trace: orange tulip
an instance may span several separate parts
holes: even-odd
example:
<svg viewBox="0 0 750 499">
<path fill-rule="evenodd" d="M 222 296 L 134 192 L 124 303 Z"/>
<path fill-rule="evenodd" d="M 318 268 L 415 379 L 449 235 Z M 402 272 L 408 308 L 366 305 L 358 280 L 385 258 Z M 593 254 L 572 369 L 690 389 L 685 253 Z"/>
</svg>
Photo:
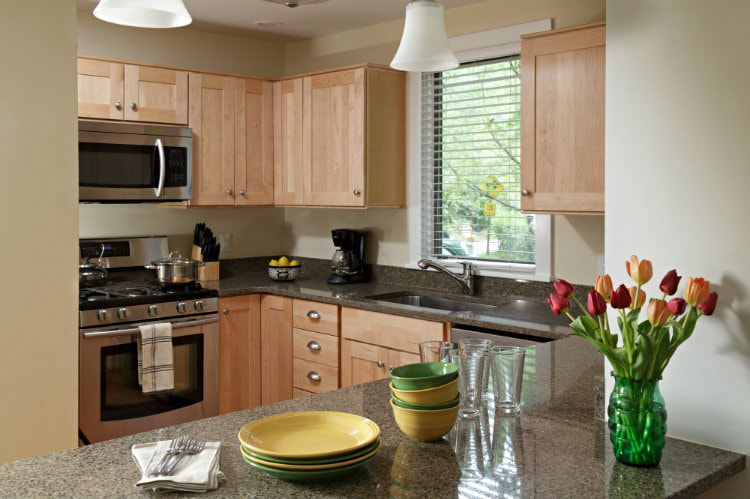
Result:
<svg viewBox="0 0 750 499">
<path fill-rule="evenodd" d="M 639 261 L 637 256 L 633 255 L 626 263 L 626 270 L 631 277 L 637 284 L 642 285 L 648 282 L 652 278 L 653 270 L 651 261 L 646 259 Z"/>
<path fill-rule="evenodd" d="M 688 278 L 684 293 L 685 300 L 692 306 L 696 306 L 705 301 L 709 294 L 710 290 L 710 282 L 702 278 L 698 277 L 696 278 Z"/>
<path fill-rule="evenodd" d="M 653 327 L 661 327 L 669 320 L 670 316 L 666 301 L 662 300 L 651 299 L 648 306 L 647 315 L 649 321 Z"/>
<path fill-rule="evenodd" d="M 609 302 L 613 290 L 613 286 L 612 281 L 609 275 L 605 274 L 596 276 L 595 289 L 602 297 L 604 297 L 605 301 Z"/>
<path fill-rule="evenodd" d="M 645 302 L 646 298 L 646 294 L 644 290 L 639 290 L 638 297 L 636 301 L 636 293 L 637 287 L 633 286 L 633 287 L 629 288 L 629 292 L 631 299 L 631 303 L 630 308 L 633 309 L 642 307 Z"/>
</svg>

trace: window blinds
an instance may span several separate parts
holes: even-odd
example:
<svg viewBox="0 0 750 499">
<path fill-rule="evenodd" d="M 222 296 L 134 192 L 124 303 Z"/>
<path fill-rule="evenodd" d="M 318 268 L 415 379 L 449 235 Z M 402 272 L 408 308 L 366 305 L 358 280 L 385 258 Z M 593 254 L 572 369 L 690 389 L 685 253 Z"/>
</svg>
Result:
<svg viewBox="0 0 750 499">
<path fill-rule="evenodd" d="M 534 262 L 534 217 L 520 212 L 520 61 L 518 56 L 465 64 L 454 70 L 436 73 L 423 73 L 421 110 L 422 120 L 422 253 L 424 257 L 472 259 L 529 264 Z"/>
</svg>

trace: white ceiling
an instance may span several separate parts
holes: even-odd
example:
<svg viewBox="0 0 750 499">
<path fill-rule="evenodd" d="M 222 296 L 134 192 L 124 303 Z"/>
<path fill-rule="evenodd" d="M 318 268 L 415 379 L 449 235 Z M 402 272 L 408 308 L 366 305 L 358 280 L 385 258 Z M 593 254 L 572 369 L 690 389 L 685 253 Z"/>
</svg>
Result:
<svg viewBox="0 0 750 499">
<path fill-rule="evenodd" d="M 194 20 L 192 27 L 206 30 L 268 39 L 285 40 L 306 39 L 353 29 L 369 25 L 403 18 L 407 0 L 318 0 L 314 3 L 293 8 L 261 0 L 183 0 Z M 476 3 L 483 0 L 441 0 L 446 8 Z M 77 0 L 79 10 L 91 12 L 99 1 L 96 0 Z M 281 21 L 284 25 L 271 28 L 261 28 L 254 24 L 259 21 Z"/>
</svg>

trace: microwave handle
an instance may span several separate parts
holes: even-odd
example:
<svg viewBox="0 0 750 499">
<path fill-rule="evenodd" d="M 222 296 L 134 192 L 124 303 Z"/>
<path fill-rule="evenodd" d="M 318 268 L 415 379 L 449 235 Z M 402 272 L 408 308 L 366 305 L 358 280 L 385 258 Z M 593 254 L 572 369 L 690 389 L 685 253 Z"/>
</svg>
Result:
<svg viewBox="0 0 750 499">
<path fill-rule="evenodd" d="M 165 155 L 163 143 L 161 138 L 156 138 L 155 145 L 158 151 L 160 168 L 158 184 L 157 188 L 155 190 L 155 194 L 157 198 L 161 197 L 164 186 L 166 170 Z"/>
</svg>

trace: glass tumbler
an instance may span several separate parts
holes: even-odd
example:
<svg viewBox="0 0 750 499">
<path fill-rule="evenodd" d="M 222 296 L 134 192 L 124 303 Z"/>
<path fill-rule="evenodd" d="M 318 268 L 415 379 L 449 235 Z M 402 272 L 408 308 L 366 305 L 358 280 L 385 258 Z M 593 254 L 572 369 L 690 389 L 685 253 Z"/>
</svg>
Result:
<svg viewBox="0 0 750 499">
<path fill-rule="evenodd" d="M 464 338 L 459 340 L 459 350 L 476 351 L 481 351 L 488 355 L 490 350 L 493 345 L 492 341 L 488 339 L 472 338 Z M 480 396 L 482 403 L 486 403 L 490 388 L 491 368 L 489 359 L 486 358 L 481 376 L 481 385 Z"/>
<path fill-rule="evenodd" d="M 496 346 L 491 348 L 489 354 L 491 363 L 496 414 L 512 414 L 520 411 L 520 404 L 525 354 L 525 348 L 511 346 Z"/>
<path fill-rule="evenodd" d="M 454 349 L 458 348 L 456 344 L 452 342 L 442 341 L 428 341 L 419 343 L 420 357 L 420 362 L 438 362 L 447 360 L 449 352 Z"/>
<path fill-rule="evenodd" d="M 460 415 L 463 417 L 474 417 L 479 414 L 481 406 L 481 391 L 482 375 L 487 357 L 484 351 L 478 350 L 467 350 L 455 349 L 450 351 L 449 358 L 450 362 L 459 366 L 459 380 L 461 395 L 461 400 Z"/>
</svg>

